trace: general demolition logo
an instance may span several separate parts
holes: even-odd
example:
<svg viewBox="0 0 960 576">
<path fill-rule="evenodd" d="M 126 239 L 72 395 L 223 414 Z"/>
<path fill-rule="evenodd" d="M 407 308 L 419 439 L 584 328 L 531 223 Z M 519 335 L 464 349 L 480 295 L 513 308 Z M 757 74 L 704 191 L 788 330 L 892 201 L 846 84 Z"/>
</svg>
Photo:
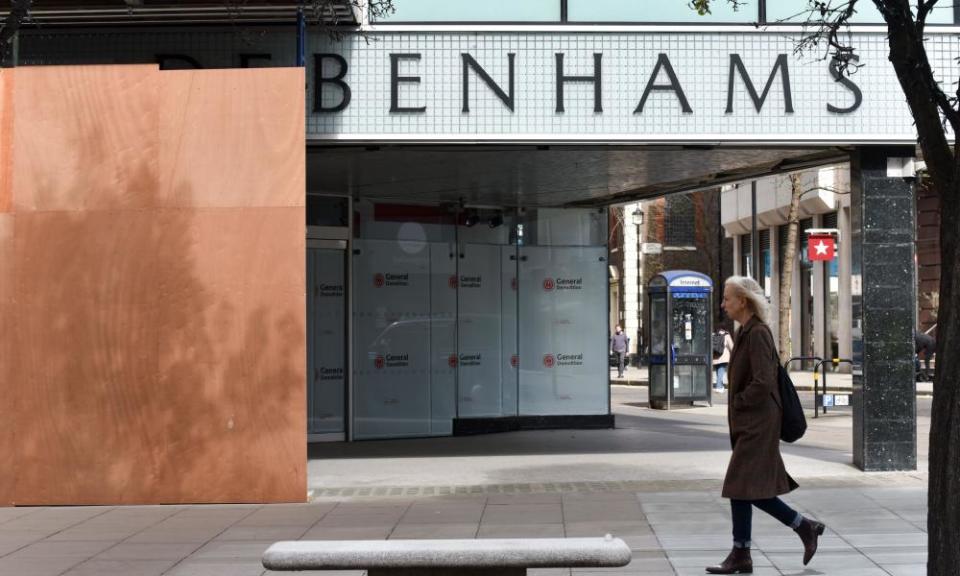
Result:
<svg viewBox="0 0 960 576">
<path fill-rule="evenodd" d="M 409 354 L 387 354 L 386 356 L 378 355 L 374 360 L 374 367 L 379 370 L 385 367 L 390 368 L 405 367 L 409 367 Z"/>
<path fill-rule="evenodd" d="M 555 278 L 546 278 L 543 282 L 543 288 L 545 291 L 562 290 L 582 290 L 583 286 L 583 281 L 582 277 L 572 278 L 557 277 Z"/>
<path fill-rule="evenodd" d="M 516 369 L 519 365 L 519 357 L 517 354 L 513 354 L 510 359 L 510 365 Z"/>
<path fill-rule="evenodd" d="M 342 297 L 344 294 L 344 288 L 343 284 L 321 284 L 319 287 L 319 295 L 322 297 Z"/>
<path fill-rule="evenodd" d="M 558 277 L 556 280 L 556 290 L 582 290 L 583 285 L 583 281 L 582 277 L 574 278 L 566 278 Z"/>
<path fill-rule="evenodd" d="M 319 379 L 322 381 L 333 381 L 342 380 L 344 377 L 344 370 L 341 366 L 337 368 L 320 368 Z"/>
<path fill-rule="evenodd" d="M 375 273 L 373 279 L 374 287 L 379 288 L 384 286 L 391 287 L 402 287 L 409 286 L 409 273 L 396 274 L 390 273 L 383 274 L 381 273 Z"/>
<path fill-rule="evenodd" d="M 577 354 L 557 354 L 557 364 L 560 366 L 583 366 L 583 356 L 582 352 Z"/>
<path fill-rule="evenodd" d="M 555 366 L 583 366 L 583 353 L 578 353 L 576 354 L 546 354 L 543 358 L 543 365 L 547 368 L 552 368 Z"/>
<path fill-rule="evenodd" d="M 456 275 L 450 275 L 448 279 L 448 287 L 452 289 L 457 289 L 458 285 L 458 280 Z"/>
<path fill-rule="evenodd" d="M 460 278 L 460 288 L 482 288 L 482 276 L 478 275 L 474 276 L 470 276 L 462 275 Z"/>
</svg>

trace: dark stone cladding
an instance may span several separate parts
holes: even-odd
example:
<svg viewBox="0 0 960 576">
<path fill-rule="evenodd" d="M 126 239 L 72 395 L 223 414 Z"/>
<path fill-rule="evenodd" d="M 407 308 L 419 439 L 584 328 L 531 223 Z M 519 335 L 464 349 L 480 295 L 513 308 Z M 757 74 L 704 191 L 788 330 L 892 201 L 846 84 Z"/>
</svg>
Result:
<svg viewBox="0 0 960 576">
<path fill-rule="evenodd" d="M 853 450 L 854 464 L 865 471 L 915 470 L 917 465 L 916 444 L 916 389 L 913 360 L 913 332 L 916 325 L 916 285 L 914 259 L 915 204 L 912 180 L 887 176 L 887 159 L 891 157 L 909 157 L 915 155 L 912 147 L 861 147 L 851 157 L 851 221 L 854 282 L 859 277 L 860 290 L 853 290 Z"/>
<path fill-rule="evenodd" d="M 458 418 L 453 420 L 453 436 L 460 436 L 528 430 L 573 429 L 610 429 L 615 427 L 615 419 L 612 413 L 602 415 L 573 415 L 539 416 L 486 417 L 476 418 Z"/>
</svg>

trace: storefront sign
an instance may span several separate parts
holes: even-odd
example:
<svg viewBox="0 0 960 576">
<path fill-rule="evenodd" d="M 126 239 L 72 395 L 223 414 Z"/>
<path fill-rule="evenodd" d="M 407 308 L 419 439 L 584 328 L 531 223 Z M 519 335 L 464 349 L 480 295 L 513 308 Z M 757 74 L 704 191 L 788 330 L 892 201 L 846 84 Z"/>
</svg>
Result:
<svg viewBox="0 0 960 576">
<path fill-rule="evenodd" d="M 668 27 L 658 30 L 540 32 L 528 31 L 458 33 L 435 30 L 376 32 L 333 39 L 320 30 L 308 38 L 307 80 L 308 84 L 307 137 L 314 140 L 377 141 L 401 140 L 464 141 L 580 140 L 648 142 L 915 143 L 916 131 L 895 75 L 887 59 L 889 48 L 883 33 L 853 32 L 848 38 L 860 58 L 857 73 L 845 78 L 818 52 L 798 56 L 794 51 L 801 32 L 732 29 L 728 31 L 681 31 Z M 129 63 L 160 63 L 166 67 L 292 66 L 293 31 L 275 30 L 242 39 L 235 31 L 171 31 L 160 34 L 120 31 L 75 34 L 55 32 L 25 35 L 19 45 L 23 64 L 113 63 L 118 49 Z M 949 78 L 960 43 L 958 36 L 929 29 L 928 55 L 935 72 Z"/>
<path fill-rule="evenodd" d="M 808 260 L 813 261 L 829 261 L 833 260 L 836 254 L 836 237 L 832 234 L 828 232 L 819 233 L 811 231 L 808 232 L 807 249 Z"/>
<path fill-rule="evenodd" d="M 695 276 L 681 276 L 671 280 L 670 287 L 691 288 L 710 288 L 711 284 L 708 279 Z"/>
</svg>

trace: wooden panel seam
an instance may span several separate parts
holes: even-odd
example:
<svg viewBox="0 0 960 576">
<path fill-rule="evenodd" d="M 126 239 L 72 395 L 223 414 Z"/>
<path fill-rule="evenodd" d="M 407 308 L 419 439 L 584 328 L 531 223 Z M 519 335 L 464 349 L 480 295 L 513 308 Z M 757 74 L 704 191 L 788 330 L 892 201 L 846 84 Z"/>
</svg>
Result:
<svg viewBox="0 0 960 576">
<path fill-rule="evenodd" d="M 15 82 L 16 71 L 12 69 L 7 69 L 2 72 L 3 79 L 0 83 L 0 88 L 3 92 L 0 102 L 3 106 L 0 106 L 0 213 L 11 212 L 14 205 L 12 195 L 13 188 L 12 184 L 13 162 L 13 89 Z"/>
</svg>

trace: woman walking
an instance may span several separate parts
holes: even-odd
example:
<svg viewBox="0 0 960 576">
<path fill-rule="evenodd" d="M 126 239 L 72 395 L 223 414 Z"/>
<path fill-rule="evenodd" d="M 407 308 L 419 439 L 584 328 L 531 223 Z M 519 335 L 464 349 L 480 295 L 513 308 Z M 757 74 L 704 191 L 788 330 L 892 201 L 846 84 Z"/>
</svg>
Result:
<svg viewBox="0 0 960 576">
<path fill-rule="evenodd" d="M 778 383 L 778 358 L 772 335 L 766 323 L 768 310 L 766 298 L 760 286 L 752 279 L 735 275 L 725 282 L 722 307 L 728 316 L 739 324 L 728 370 L 729 388 L 728 421 L 733 452 L 723 485 L 722 496 L 730 499 L 733 525 L 733 548 L 722 564 L 705 569 L 712 574 L 731 574 L 752 573 L 751 544 L 752 510 L 754 506 L 774 517 L 797 532 L 804 546 L 803 564 L 807 565 L 817 550 L 818 538 L 824 531 L 824 524 L 806 519 L 777 497 L 799 487 L 785 469 L 779 449 L 782 414 Z"/>
</svg>

